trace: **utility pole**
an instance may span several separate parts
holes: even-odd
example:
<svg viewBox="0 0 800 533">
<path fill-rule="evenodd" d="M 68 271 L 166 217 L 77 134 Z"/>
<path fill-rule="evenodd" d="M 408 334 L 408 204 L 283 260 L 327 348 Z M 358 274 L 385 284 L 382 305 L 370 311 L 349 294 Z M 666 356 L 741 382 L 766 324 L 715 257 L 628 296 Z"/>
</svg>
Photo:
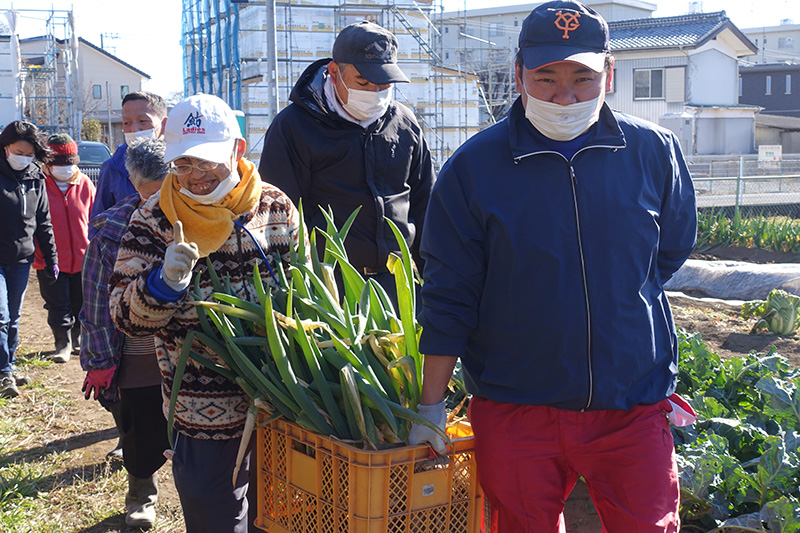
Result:
<svg viewBox="0 0 800 533">
<path fill-rule="evenodd" d="M 266 35 L 265 52 L 267 60 L 268 107 L 268 118 L 270 125 L 278 113 L 277 50 L 277 41 L 275 25 L 276 21 L 275 0 L 266 0 L 266 27 L 267 31 Z"/>
<path fill-rule="evenodd" d="M 106 90 L 107 110 L 108 139 L 110 148 L 114 148 L 113 136 L 113 132 L 111 118 L 111 101 L 109 89 L 109 84 L 107 80 L 105 83 Z"/>
</svg>

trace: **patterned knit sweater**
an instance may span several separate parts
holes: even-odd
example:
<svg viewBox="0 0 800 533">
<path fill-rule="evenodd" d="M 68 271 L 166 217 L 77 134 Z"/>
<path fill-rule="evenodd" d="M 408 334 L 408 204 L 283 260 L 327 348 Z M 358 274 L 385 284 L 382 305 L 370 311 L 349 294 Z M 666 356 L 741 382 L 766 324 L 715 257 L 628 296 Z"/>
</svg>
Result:
<svg viewBox="0 0 800 533">
<path fill-rule="evenodd" d="M 174 372 L 184 339 L 189 330 L 201 330 L 196 307 L 192 305 L 194 281 L 189 291 L 174 302 L 161 302 L 150 294 L 146 281 L 149 273 L 162 265 L 166 249 L 173 240 L 173 228 L 159 205 L 160 194 L 155 194 L 133 216 L 119 249 L 115 270 L 110 283 L 112 318 L 121 330 L 131 336 L 155 335 L 158 361 L 162 377 L 163 410 L 167 417 Z M 197 439 L 224 439 L 235 438 L 241 435 L 250 399 L 236 384 L 190 359 L 183 377 L 176 406 L 174 425 L 178 431 Z M 260 201 L 252 211 L 243 215 L 239 220 L 258 240 L 274 270 L 273 254 L 279 253 L 283 261 L 288 261 L 290 252 L 298 243 L 299 215 L 294 205 L 279 189 L 264 183 Z M 251 237 L 237 226 L 233 231 L 221 248 L 209 256 L 220 279 L 230 278 L 231 293 L 257 304 L 257 294 L 250 280 L 256 261 L 265 284 L 274 284 Z M 214 291 L 205 259 L 201 259 L 194 268 L 193 279 L 200 272 L 200 299 L 206 299 Z M 220 358 L 195 340 L 193 350 L 221 364 Z"/>
</svg>

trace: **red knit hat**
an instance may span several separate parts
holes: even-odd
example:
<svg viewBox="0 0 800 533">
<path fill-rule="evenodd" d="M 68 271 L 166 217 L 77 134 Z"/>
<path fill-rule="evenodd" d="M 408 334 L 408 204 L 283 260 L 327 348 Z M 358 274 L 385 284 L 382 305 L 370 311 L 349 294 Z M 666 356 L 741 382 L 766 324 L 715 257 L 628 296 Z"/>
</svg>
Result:
<svg viewBox="0 0 800 533">
<path fill-rule="evenodd" d="M 78 153 L 78 147 L 74 140 L 67 134 L 54 134 L 49 137 L 47 141 L 49 147 L 52 152 L 47 159 L 47 164 L 53 166 L 60 166 L 77 165 L 80 160 Z"/>
</svg>

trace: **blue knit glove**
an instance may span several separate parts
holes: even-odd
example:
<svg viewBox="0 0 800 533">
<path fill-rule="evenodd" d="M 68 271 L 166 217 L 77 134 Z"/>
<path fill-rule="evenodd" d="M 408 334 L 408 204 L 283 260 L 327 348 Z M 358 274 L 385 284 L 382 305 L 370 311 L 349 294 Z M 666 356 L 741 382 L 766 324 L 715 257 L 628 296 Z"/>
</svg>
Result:
<svg viewBox="0 0 800 533">
<path fill-rule="evenodd" d="M 438 454 L 443 455 L 447 453 L 445 442 L 440 435 L 436 433 L 433 429 L 419 423 L 414 423 L 409 433 L 408 440 L 408 445 L 416 445 L 428 442 Z M 446 417 L 445 404 L 444 400 L 436 404 L 430 405 L 418 405 L 418 414 L 440 429 L 444 432 L 446 424 Z"/>
</svg>

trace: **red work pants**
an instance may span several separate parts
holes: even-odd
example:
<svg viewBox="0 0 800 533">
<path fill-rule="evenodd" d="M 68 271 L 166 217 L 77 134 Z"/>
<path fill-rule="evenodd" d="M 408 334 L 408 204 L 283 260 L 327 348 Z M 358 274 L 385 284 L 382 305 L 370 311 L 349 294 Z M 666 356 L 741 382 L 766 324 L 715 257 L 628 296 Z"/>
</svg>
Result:
<svg viewBox="0 0 800 533">
<path fill-rule="evenodd" d="M 563 513 L 565 502 L 579 476 L 583 476 L 603 525 L 603 533 L 673 533 L 679 530 L 679 488 L 673 441 L 665 412 L 670 407 L 667 401 L 652 405 L 641 405 L 627 411 L 611 410 L 576 412 L 547 407 L 497 403 L 475 396 L 469 406 L 469 416 L 475 436 L 476 459 L 480 481 L 492 508 L 493 529 L 501 533 L 564 533 L 566 529 Z"/>
</svg>

